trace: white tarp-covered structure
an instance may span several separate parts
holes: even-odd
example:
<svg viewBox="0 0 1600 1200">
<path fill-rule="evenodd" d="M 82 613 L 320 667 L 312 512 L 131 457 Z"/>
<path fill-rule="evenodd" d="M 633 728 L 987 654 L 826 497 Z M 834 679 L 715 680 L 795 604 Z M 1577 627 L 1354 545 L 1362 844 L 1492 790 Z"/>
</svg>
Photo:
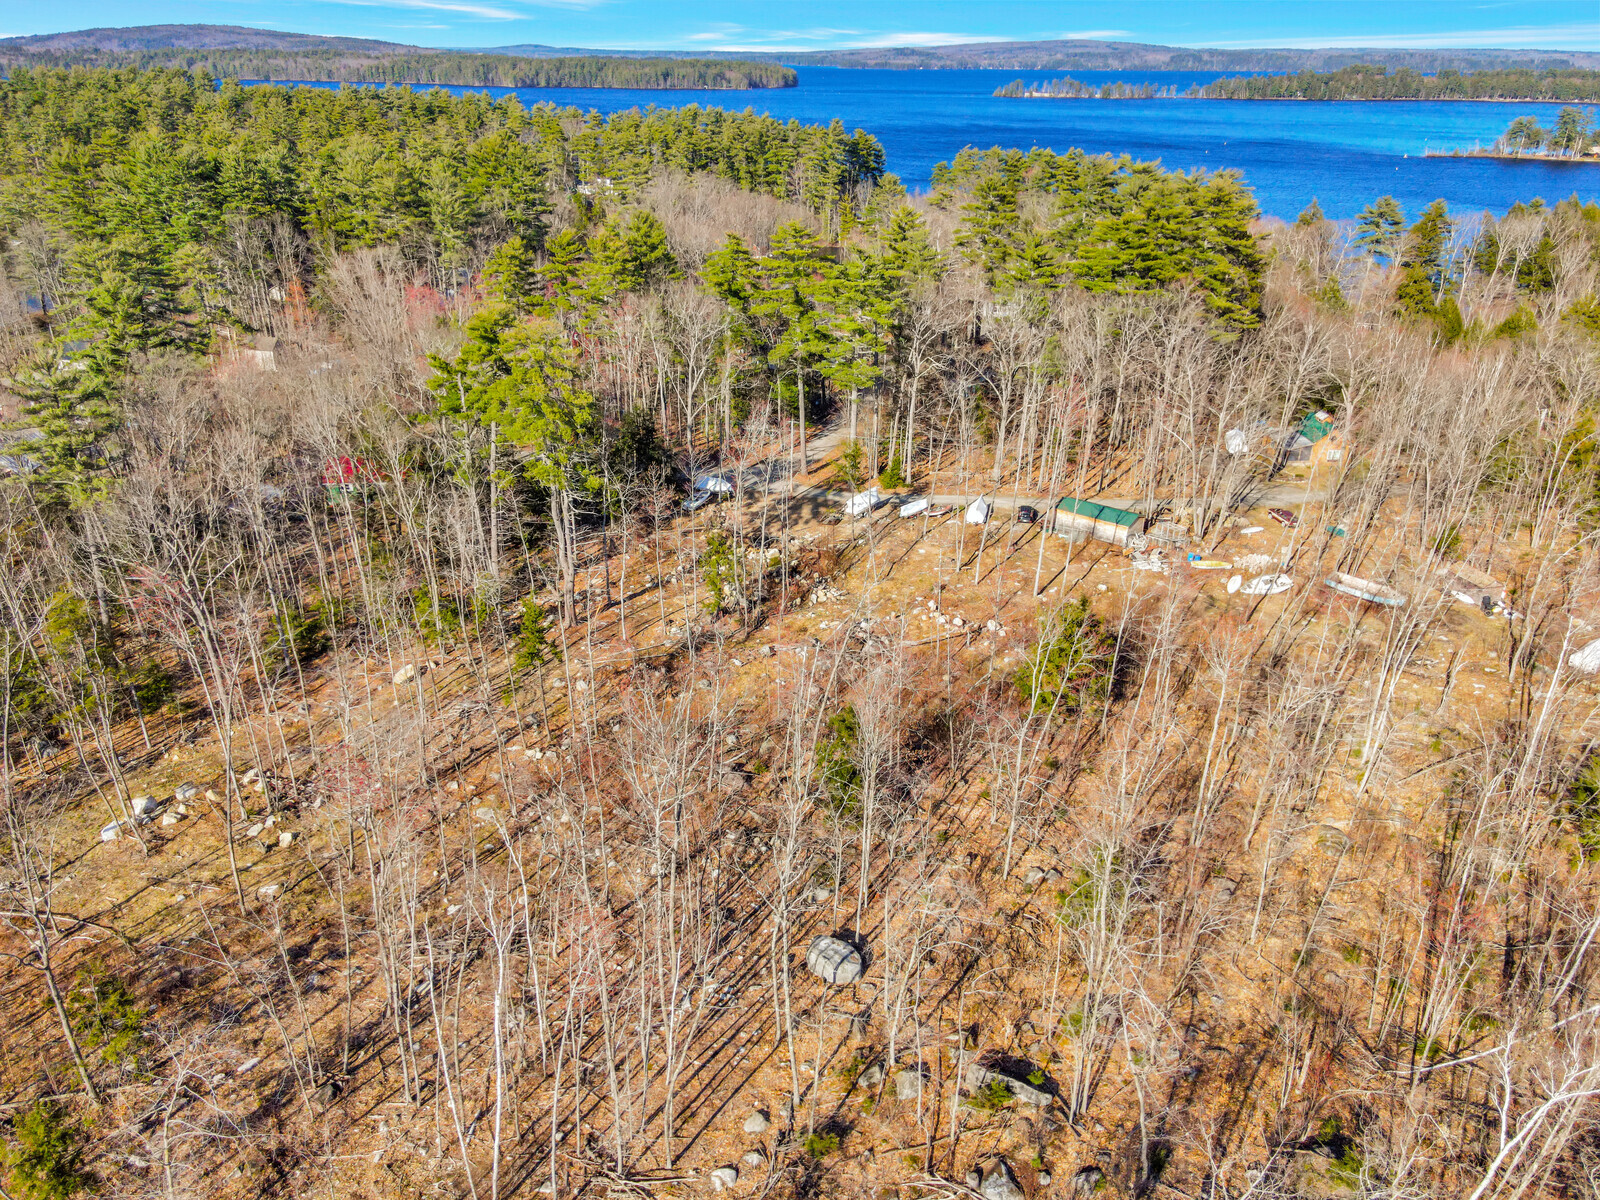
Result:
<svg viewBox="0 0 1600 1200">
<path fill-rule="evenodd" d="M 899 515 L 903 518 L 909 518 L 927 511 L 930 507 L 930 500 L 924 497 L 913 500 L 901 505 L 899 509 Z"/>
<path fill-rule="evenodd" d="M 732 482 L 724 477 L 711 475 L 703 475 L 696 480 L 694 486 L 695 490 L 716 494 L 731 495 L 735 490 Z"/>
<path fill-rule="evenodd" d="M 861 979 L 864 969 L 864 964 L 860 953 L 848 943 L 838 938 L 822 935 L 813 939 L 806 952 L 806 965 L 811 972 L 831 984 L 842 985 L 853 983 Z"/>
<path fill-rule="evenodd" d="M 1600 638 L 1588 643 L 1569 656 L 1568 662 L 1571 667 L 1583 674 L 1594 674 L 1600 671 Z"/>
<path fill-rule="evenodd" d="M 859 516 L 871 512 L 881 500 L 881 493 L 878 489 L 874 488 L 867 491 L 853 494 L 844 504 L 844 513 L 849 516 Z"/>
<path fill-rule="evenodd" d="M 980 525 L 985 524 L 989 518 L 992 506 L 986 499 L 979 497 L 973 501 L 966 507 L 964 520 L 967 524 Z"/>
</svg>

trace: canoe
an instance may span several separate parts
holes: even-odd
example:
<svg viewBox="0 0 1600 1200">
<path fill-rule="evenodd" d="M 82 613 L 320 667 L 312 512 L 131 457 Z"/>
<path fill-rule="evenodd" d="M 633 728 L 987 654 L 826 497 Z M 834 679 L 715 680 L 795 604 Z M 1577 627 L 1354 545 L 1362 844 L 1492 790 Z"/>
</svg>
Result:
<svg viewBox="0 0 1600 1200">
<path fill-rule="evenodd" d="M 1232 565 L 1230 561 L 1211 559 L 1190 559 L 1187 565 L 1191 568 L 1197 570 L 1224 570 L 1231 569 Z"/>
<path fill-rule="evenodd" d="M 1334 591 L 1372 603 L 1395 608 L 1406 603 L 1407 597 L 1402 593 L 1387 585 L 1345 573 L 1336 572 L 1325 581 L 1327 586 Z"/>
<path fill-rule="evenodd" d="M 1242 593 L 1249 595 L 1276 595 L 1288 590 L 1293 583 L 1289 575 L 1279 573 L 1258 576 L 1243 583 L 1240 589 Z"/>
</svg>

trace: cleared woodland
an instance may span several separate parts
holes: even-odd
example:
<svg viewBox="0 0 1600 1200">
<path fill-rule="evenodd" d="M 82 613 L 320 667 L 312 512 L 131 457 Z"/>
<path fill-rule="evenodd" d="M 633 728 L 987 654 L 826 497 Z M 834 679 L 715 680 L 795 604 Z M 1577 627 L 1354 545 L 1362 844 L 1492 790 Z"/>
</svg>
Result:
<svg viewBox="0 0 1600 1200">
<path fill-rule="evenodd" d="M 11 430 L 0 488 L 0 754 L 4 1185 L 15 1196 L 887 1195 L 1285 1197 L 1600 1197 L 1596 681 L 1571 656 L 1600 636 L 1595 413 L 1600 401 L 1600 209 L 1537 203 L 1484 225 L 1431 209 L 1410 226 L 1377 201 L 1358 228 L 1260 222 L 1240 181 L 1076 154 L 962 153 L 925 200 L 905 198 L 867 137 L 716 114 L 579 115 L 442 97 L 334 98 L 187 89 L 173 73 L 102 77 L 103 108 L 80 73 L 2 84 L 7 285 L 0 306 Z M 1011 518 L 1067 495 L 1134 508 L 1196 555 L 1292 585 L 1256 596 L 1173 552 L 1131 555 Z M 988 524 L 886 509 L 840 518 L 840 501 L 867 488 L 994 505 Z M 853 942 L 866 966 L 859 982 L 827 986 L 804 963 L 816 935 Z M 1285 438 L 1321 412 L 1333 438 L 1305 462 L 1285 461 Z M 1329 591 L 1334 571 L 1399 590 L 1392 608 Z M 1481 572 L 1504 590 L 1500 605 L 1463 605 L 1447 581 Z M 732 498 L 685 508 L 704 477 L 727 480 Z"/>
</svg>

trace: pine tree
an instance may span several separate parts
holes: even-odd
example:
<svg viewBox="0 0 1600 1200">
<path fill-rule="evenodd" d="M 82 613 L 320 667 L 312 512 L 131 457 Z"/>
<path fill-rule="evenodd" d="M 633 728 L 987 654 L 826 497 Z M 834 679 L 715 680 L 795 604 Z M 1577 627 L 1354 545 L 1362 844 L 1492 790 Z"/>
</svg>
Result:
<svg viewBox="0 0 1600 1200">
<path fill-rule="evenodd" d="M 1401 241 L 1404 224 L 1402 213 L 1397 201 L 1391 196 L 1385 196 L 1366 207 L 1358 216 L 1354 244 L 1374 259 L 1391 260 Z"/>
</svg>

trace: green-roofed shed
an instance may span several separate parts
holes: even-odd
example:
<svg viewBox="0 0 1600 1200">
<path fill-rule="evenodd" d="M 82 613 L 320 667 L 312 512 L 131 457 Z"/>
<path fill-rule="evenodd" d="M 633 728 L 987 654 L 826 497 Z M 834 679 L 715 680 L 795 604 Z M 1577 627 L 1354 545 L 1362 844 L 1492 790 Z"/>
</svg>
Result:
<svg viewBox="0 0 1600 1200">
<path fill-rule="evenodd" d="M 1065 496 L 1056 505 L 1052 526 L 1059 535 L 1082 532 L 1095 539 L 1126 548 L 1131 538 L 1145 531 L 1145 518 L 1136 512 L 1091 501 Z"/>
<path fill-rule="evenodd" d="M 1299 425 L 1299 434 L 1310 444 L 1314 444 L 1328 436 L 1333 427 L 1332 421 L 1324 414 L 1319 412 L 1307 415 Z"/>
</svg>

